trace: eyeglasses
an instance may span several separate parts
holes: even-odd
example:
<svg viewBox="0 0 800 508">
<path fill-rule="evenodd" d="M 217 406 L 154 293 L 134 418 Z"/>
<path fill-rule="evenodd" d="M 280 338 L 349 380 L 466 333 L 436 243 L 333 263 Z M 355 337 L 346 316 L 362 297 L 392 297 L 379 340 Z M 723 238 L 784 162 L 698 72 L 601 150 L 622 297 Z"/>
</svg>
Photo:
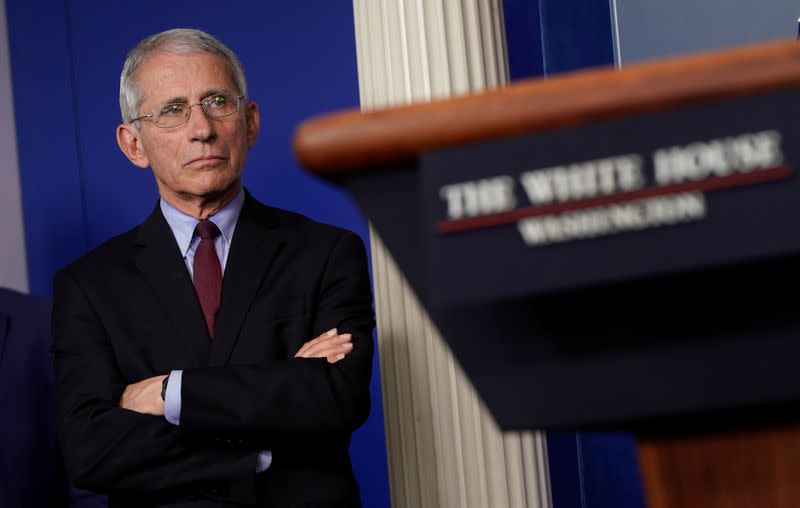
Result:
<svg viewBox="0 0 800 508">
<path fill-rule="evenodd" d="M 239 111 L 244 101 L 244 96 L 235 96 L 229 93 L 221 93 L 208 96 L 196 104 L 178 103 L 170 103 L 157 106 L 151 113 L 132 119 L 130 123 L 149 118 L 156 126 L 164 128 L 176 127 L 185 124 L 188 120 L 193 107 L 199 105 L 207 116 L 214 119 L 220 119 L 234 114 Z"/>
</svg>

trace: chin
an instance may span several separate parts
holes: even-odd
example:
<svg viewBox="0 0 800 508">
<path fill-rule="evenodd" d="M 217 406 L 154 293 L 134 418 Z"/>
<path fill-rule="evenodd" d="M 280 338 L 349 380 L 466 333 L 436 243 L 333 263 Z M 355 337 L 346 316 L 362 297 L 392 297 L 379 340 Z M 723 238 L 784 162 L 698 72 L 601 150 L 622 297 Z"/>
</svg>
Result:
<svg viewBox="0 0 800 508">
<path fill-rule="evenodd" d="M 196 194 L 211 197 L 213 197 L 224 194 L 231 191 L 236 188 L 237 182 L 238 181 L 226 179 L 224 180 L 217 180 L 203 184 L 198 186 L 197 190 L 200 191 Z"/>
</svg>

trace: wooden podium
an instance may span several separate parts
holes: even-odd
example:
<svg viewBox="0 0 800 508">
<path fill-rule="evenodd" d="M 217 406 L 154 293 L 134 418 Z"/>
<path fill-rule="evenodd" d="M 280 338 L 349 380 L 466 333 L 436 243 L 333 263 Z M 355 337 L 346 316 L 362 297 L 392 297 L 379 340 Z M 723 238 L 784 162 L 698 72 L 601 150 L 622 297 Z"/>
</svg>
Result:
<svg viewBox="0 0 800 508">
<path fill-rule="evenodd" d="M 794 172 L 800 161 L 797 121 L 800 116 L 800 44 L 791 40 L 647 63 L 620 70 L 599 69 L 522 82 L 492 92 L 424 104 L 370 112 L 348 111 L 312 118 L 297 129 L 294 148 L 304 168 L 347 189 L 380 234 L 502 429 L 621 430 L 637 434 L 640 469 L 650 507 L 800 507 L 800 483 L 793 476 L 800 468 L 800 368 L 800 303 L 796 278 L 800 249 L 800 183 Z"/>
</svg>

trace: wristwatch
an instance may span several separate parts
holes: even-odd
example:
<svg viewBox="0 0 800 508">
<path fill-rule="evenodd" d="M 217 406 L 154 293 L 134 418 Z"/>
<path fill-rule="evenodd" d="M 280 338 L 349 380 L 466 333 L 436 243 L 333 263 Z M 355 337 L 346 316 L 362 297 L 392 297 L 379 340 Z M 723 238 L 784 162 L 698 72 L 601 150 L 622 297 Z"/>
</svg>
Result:
<svg viewBox="0 0 800 508">
<path fill-rule="evenodd" d="M 161 394 L 162 401 L 165 401 L 167 387 L 169 379 L 169 375 L 168 375 L 163 379 L 162 383 L 162 387 Z"/>
</svg>

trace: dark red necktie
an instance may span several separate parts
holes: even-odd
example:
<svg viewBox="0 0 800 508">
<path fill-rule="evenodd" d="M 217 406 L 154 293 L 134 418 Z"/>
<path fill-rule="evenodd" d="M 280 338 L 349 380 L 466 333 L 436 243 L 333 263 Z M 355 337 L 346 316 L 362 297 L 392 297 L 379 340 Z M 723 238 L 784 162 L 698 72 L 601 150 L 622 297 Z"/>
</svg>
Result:
<svg viewBox="0 0 800 508">
<path fill-rule="evenodd" d="M 221 233 L 216 225 L 210 220 L 201 220 L 195 228 L 195 232 L 201 239 L 194 256 L 193 265 L 193 276 L 194 284 L 210 334 L 213 337 L 216 316 L 220 306 L 222 278 L 221 267 L 214 243 L 214 238 Z"/>
</svg>

